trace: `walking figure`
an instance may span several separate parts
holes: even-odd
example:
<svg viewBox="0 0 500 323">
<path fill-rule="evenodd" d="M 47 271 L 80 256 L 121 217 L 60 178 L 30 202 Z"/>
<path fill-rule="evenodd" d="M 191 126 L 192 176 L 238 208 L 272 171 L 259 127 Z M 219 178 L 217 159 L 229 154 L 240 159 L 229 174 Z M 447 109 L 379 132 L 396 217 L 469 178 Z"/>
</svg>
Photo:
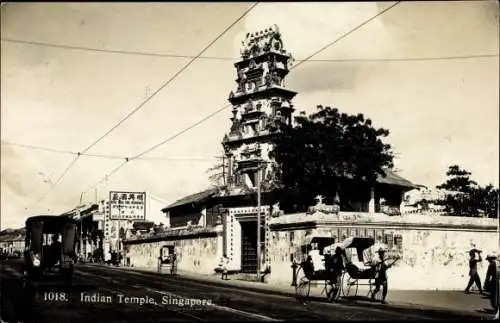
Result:
<svg viewBox="0 0 500 323">
<path fill-rule="evenodd" d="M 224 280 L 228 280 L 228 271 L 229 259 L 226 254 L 224 254 L 221 260 L 220 267 L 222 271 L 221 272 L 221 279 Z"/>
<path fill-rule="evenodd" d="M 469 277 L 470 275 L 469 281 L 465 290 L 465 293 L 470 293 L 470 289 L 474 283 L 475 283 L 481 294 L 483 294 L 483 292 L 480 278 L 478 272 L 477 267 L 477 263 L 482 262 L 481 251 L 476 249 L 473 249 L 469 251 L 470 258 L 469 263 Z M 478 256 L 476 259 L 476 252 Z"/>
<path fill-rule="evenodd" d="M 498 276 L 499 275 L 497 265 L 498 267 L 497 260 L 497 256 L 493 254 L 489 254 L 486 258 L 489 263 L 485 279 L 484 288 L 489 294 L 491 305 L 494 311 L 498 311 L 498 306 L 499 302 L 498 297 L 498 283 L 499 285 Z"/>
</svg>

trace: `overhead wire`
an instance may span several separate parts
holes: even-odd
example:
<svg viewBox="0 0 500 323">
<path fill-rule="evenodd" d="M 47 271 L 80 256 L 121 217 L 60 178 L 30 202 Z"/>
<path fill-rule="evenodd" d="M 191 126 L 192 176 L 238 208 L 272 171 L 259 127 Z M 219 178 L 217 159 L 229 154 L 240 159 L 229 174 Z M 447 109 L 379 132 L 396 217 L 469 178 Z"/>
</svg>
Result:
<svg viewBox="0 0 500 323">
<path fill-rule="evenodd" d="M 293 59 L 297 62 L 307 61 L 312 62 L 336 62 L 340 63 L 353 62 L 399 62 L 422 61 L 458 60 L 484 58 L 490 58 L 499 57 L 499 54 L 469 54 L 467 55 L 433 56 L 427 57 L 404 57 L 382 58 L 340 58 L 308 59 Z M 172 54 L 162 53 L 150 53 L 138 51 L 103 49 L 90 47 L 56 44 L 46 42 L 34 41 L 30 41 L 8 38 L 2 38 L 1 41 L 11 43 L 63 49 L 106 53 L 138 56 L 192 59 L 196 57 L 195 55 Z M 202 60 L 211 60 L 234 61 L 238 61 L 238 57 L 204 56 L 200 55 L 197 59 Z"/>
<path fill-rule="evenodd" d="M 86 152 L 89 150 L 102 140 L 127 120 L 141 109 L 148 102 L 165 88 L 181 74 L 205 52 L 215 43 L 222 37 L 235 25 L 240 21 L 252 10 L 259 4 L 256 2 L 241 15 L 232 23 L 227 27 L 214 39 L 206 46 L 194 57 L 160 87 L 144 100 L 135 108 L 130 112 L 122 119 L 91 144 L 81 152 Z"/>
<path fill-rule="evenodd" d="M 123 160 L 127 158 L 126 156 L 115 155 L 99 154 L 80 153 L 72 151 L 66 150 L 57 149 L 46 147 L 31 145 L 3 141 L 0 143 L 7 145 L 36 150 L 52 152 L 53 153 L 73 155 L 78 156 L 84 156 L 105 159 L 119 159 Z M 217 158 L 187 158 L 189 157 L 184 158 L 180 157 L 176 158 L 160 157 L 140 157 L 136 159 L 144 160 L 175 161 L 212 161 Z"/>
<path fill-rule="evenodd" d="M 141 108 L 161 91 L 165 88 L 182 73 L 197 59 L 213 45 L 235 25 L 240 21 L 253 9 L 260 3 L 258 1 L 251 6 L 231 24 L 227 27 L 213 40 L 199 52 L 199 54 L 194 57 L 158 89 L 135 108 L 116 124 L 91 144 L 81 151 L 69 165 L 58 179 L 40 199 L 34 204 L 35 206 L 49 194 L 69 171 L 75 164 L 81 155 L 81 153 L 85 153 L 93 147 L 133 115 L 138 112 Z M 126 164 L 129 160 L 127 157 L 124 162 L 119 165 L 112 173 L 113 174 Z"/>
<path fill-rule="evenodd" d="M 401 1 L 398 1 L 393 4 L 382 10 L 378 13 L 362 23 L 342 35 L 324 46 L 290 68 L 290 70 L 296 68 L 309 60 L 313 57 L 327 49 L 338 42 L 352 34 L 372 21 L 376 19 L 388 11 L 392 9 L 401 3 Z"/>
<path fill-rule="evenodd" d="M 51 184 L 49 189 L 47 190 L 45 194 L 40 197 L 34 204 L 29 207 L 28 208 L 29 211 L 32 207 L 34 207 L 49 195 L 61 181 L 66 175 L 76 162 L 80 156 L 76 156 L 65 169 L 62 173 L 56 180 L 56 181 Z"/>
<path fill-rule="evenodd" d="M 195 123 L 172 136 L 151 147 L 131 158 L 130 157 L 130 162 L 156 149 L 186 132 L 223 111 L 231 105 L 229 104 L 223 107 L 216 110 L 200 120 Z M 354 32 L 358 30 L 373 20 L 397 6 L 402 1 L 398 1 L 393 4 L 370 18 L 341 36 L 337 38 L 333 41 L 324 46 L 307 57 L 307 59 L 310 59 L 338 42 Z M 121 169 L 127 162 L 121 164 L 112 172 L 115 173 Z M 104 180 L 102 178 L 99 182 L 94 185 L 91 189 L 92 189 Z M 301 63 L 294 65 L 290 70 L 302 64 Z M 104 177 L 108 178 L 112 175 L 109 174 Z"/>
</svg>

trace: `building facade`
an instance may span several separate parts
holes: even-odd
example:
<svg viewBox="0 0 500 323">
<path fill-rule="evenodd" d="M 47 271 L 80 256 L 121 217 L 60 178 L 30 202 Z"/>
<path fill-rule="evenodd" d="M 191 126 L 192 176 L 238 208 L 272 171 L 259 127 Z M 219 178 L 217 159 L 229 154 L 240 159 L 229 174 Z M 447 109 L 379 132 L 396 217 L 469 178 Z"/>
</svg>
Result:
<svg viewBox="0 0 500 323">
<path fill-rule="evenodd" d="M 25 228 L 19 229 L 7 229 L 0 232 L 0 250 L 4 253 L 10 255 L 17 253 L 21 255 L 24 250 L 25 242 Z"/>
</svg>

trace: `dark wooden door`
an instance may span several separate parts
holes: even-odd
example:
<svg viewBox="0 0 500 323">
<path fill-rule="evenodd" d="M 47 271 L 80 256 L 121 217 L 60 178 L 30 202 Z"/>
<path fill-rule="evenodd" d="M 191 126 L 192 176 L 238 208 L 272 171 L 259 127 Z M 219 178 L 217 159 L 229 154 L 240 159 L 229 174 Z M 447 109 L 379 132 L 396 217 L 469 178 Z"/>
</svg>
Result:
<svg viewBox="0 0 500 323">
<path fill-rule="evenodd" d="M 242 236 L 242 246 L 241 250 L 242 260 L 241 273 L 257 273 L 257 244 L 256 221 L 252 221 L 250 222 L 241 222 Z"/>
</svg>

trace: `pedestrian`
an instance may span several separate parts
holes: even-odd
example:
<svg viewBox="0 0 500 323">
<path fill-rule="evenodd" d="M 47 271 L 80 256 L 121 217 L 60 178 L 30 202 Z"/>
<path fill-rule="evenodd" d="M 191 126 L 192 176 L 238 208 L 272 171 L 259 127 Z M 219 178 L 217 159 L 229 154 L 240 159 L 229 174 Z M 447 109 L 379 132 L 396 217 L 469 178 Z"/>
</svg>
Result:
<svg viewBox="0 0 500 323">
<path fill-rule="evenodd" d="M 496 287 L 496 313 L 494 319 L 498 320 L 500 317 L 500 260 L 497 256 L 496 263 L 496 277 L 495 281 Z"/>
<path fill-rule="evenodd" d="M 219 265 L 221 269 L 221 279 L 224 280 L 228 280 L 228 271 L 229 259 L 226 254 L 224 254 Z"/>
<path fill-rule="evenodd" d="M 473 249 L 469 251 L 470 258 L 469 261 L 469 269 L 470 267 L 469 274 L 469 281 L 466 288 L 464 292 L 467 294 L 470 293 L 470 289 L 474 283 L 475 283 L 481 294 L 483 294 L 483 292 L 480 278 L 478 272 L 477 267 L 477 263 L 482 261 L 481 252 L 482 251 L 475 249 Z"/>
<path fill-rule="evenodd" d="M 497 261 L 497 255 L 492 253 L 487 255 L 486 259 L 489 263 L 485 279 L 484 286 L 484 290 L 488 292 L 492 308 L 494 311 L 497 310 L 498 304 L 498 284 Z"/>
</svg>

